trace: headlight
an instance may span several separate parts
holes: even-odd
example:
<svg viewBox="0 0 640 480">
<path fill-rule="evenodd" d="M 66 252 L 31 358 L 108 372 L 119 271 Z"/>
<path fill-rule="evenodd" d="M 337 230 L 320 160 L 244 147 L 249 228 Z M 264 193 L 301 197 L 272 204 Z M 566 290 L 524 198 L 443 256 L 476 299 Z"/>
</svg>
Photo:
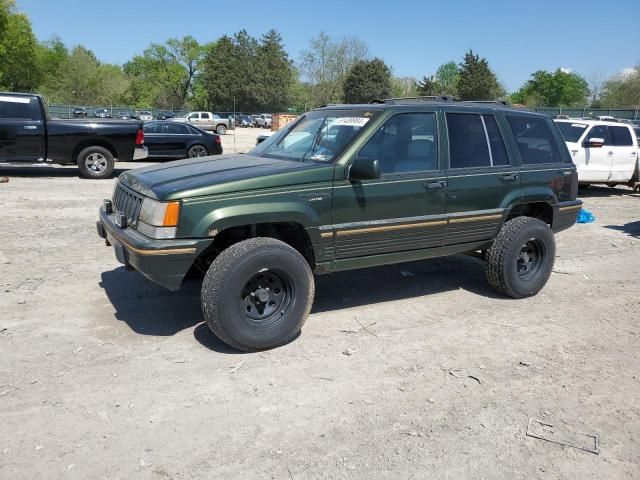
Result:
<svg viewBox="0 0 640 480">
<path fill-rule="evenodd" d="M 137 229 L 142 234 L 152 238 L 161 239 L 175 238 L 178 224 L 180 209 L 180 201 L 164 202 L 160 202 L 149 198 L 145 198 L 140 211 Z"/>
</svg>

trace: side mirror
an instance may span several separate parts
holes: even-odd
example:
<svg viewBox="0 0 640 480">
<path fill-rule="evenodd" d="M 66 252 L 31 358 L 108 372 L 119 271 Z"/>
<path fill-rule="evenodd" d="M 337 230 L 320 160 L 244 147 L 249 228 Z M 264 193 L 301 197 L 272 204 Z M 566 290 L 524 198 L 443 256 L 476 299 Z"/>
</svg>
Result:
<svg viewBox="0 0 640 480">
<path fill-rule="evenodd" d="M 377 179 L 381 177 L 378 161 L 377 159 L 363 158 L 356 158 L 349 170 L 349 180 L 354 181 Z"/>
<path fill-rule="evenodd" d="M 604 139 L 602 138 L 597 138 L 593 137 L 595 138 L 589 138 L 587 142 L 586 143 L 586 147 L 591 148 L 599 148 L 603 147 L 604 143 Z"/>
</svg>

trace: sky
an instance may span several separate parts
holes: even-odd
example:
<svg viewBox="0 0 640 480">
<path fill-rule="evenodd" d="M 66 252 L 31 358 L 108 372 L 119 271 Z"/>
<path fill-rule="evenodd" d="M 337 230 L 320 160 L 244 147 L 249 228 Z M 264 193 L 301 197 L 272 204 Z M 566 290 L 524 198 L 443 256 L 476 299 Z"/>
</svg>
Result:
<svg viewBox="0 0 640 480">
<path fill-rule="evenodd" d="M 607 77 L 640 63 L 640 4 L 638 0 L 581 0 L 480 1 L 464 0 L 431 2 L 427 0 L 261 0 L 230 0 L 224 1 L 198 0 L 17 0 L 18 7 L 30 17 L 35 34 L 41 41 L 57 34 L 69 47 L 80 43 L 93 51 L 102 62 L 122 64 L 154 42 L 161 43 L 169 38 L 191 35 L 203 43 L 245 29 L 256 38 L 273 27 L 280 32 L 290 57 L 297 60 L 311 38 L 323 30 L 332 37 L 357 36 L 368 44 L 371 54 L 381 58 L 392 67 L 394 75 L 420 77 L 434 74 L 438 66 L 451 60 L 459 62 L 469 48 L 487 59 L 500 80 L 509 91 L 517 90 L 537 70 L 569 69 L 589 78 L 596 74 Z"/>
</svg>

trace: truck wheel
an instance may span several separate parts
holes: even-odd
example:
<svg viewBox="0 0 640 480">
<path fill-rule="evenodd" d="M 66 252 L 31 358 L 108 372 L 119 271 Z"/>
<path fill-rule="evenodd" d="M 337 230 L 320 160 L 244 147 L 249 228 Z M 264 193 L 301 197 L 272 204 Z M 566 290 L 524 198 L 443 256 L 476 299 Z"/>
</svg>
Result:
<svg viewBox="0 0 640 480">
<path fill-rule="evenodd" d="M 227 128 L 225 125 L 221 124 L 216 127 L 216 133 L 220 135 L 224 135 L 226 133 L 227 129 Z"/>
<path fill-rule="evenodd" d="M 188 157 L 191 158 L 207 156 L 208 155 L 208 151 L 205 146 L 201 145 L 198 144 L 191 147 L 188 151 Z"/>
<path fill-rule="evenodd" d="M 272 238 L 258 237 L 239 242 L 226 249 L 213 261 L 204 278 L 201 294 L 202 308 L 205 320 L 215 335 L 233 348 L 245 351 L 252 351 L 277 347 L 290 341 L 298 334 L 310 311 L 314 294 L 314 281 L 312 272 L 305 258 L 297 251 L 286 243 Z"/>
<path fill-rule="evenodd" d="M 512 219 L 504 224 L 487 253 L 486 276 L 491 287 L 499 292 L 515 298 L 522 298 L 535 295 L 544 287 L 552 271 L 555 258 L 555 241 L 553 233 L 548 225 L 541 220 L 525 216 Z"/>
<path fill-rule="evenodd" d="M 77 162 L 80 176 L 84 178 L 97 179 L 104 179 L 110 177 L 113 172 L 115 164 L 113 156 L 107 149 L 97 146 L 93 146 L 84 149 L 78 154 Z"/>
</svg>

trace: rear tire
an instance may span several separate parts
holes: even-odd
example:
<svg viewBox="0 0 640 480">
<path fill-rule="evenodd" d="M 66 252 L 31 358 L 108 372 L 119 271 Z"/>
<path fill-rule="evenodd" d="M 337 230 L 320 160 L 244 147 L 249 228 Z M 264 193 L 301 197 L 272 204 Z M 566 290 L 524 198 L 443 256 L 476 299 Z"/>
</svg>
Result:
<svg viewBox="0 0 640 480">
<path fill-rule="evenodd" d="M 228 345 L 239 350 L 252 351 L 273 348 L 287 343 L 297 336 L 311 309 L 314 293 L 314 281 L 312 272 L 306 259 L 296 250 L 284 242 L 271 238 L 258 237 L 239 242 L 224 250 L 213 262 L 206 273 L 201 292 L 202 309 L 206 322 L 215 335 Z"/>
<path fill-rule="evenodd" d="M 194 145 L 188 150 L 187 155 L 190 158 L 194 158 L 206 156 L 210 155 L 206 147 L 202 145 L 198 144 Z"/>
<path fill-rule="evenodd" d="M 548 225 L 541 220 L 535 218 L 522 216 L 514 218 L 504 224 L 487 253 L 486 274 L 488 282 L 494 290 L 514 298 L 523 298 L 535 295 L 544 287 L 552 271 L 555 258 L 555 241 L 553 233 Z"/>
<path fill-rule="evenodd" d="M 228 128 L 224 125 L 221 124 L 216 127 L 216 133 L 220 135 L 222 135 L 226 134 L 227 129 Z"/>
<path fill-rule="evenodd" d="M 97 146 L 92 146 L 84 149 L 78 154 L 77 161 L 80 177 L 92 179 L 105 179 L 110 177 L 113 172 L 115 165 L 114 157 L 110 151 L 105 148 Z"/>
</svg>

